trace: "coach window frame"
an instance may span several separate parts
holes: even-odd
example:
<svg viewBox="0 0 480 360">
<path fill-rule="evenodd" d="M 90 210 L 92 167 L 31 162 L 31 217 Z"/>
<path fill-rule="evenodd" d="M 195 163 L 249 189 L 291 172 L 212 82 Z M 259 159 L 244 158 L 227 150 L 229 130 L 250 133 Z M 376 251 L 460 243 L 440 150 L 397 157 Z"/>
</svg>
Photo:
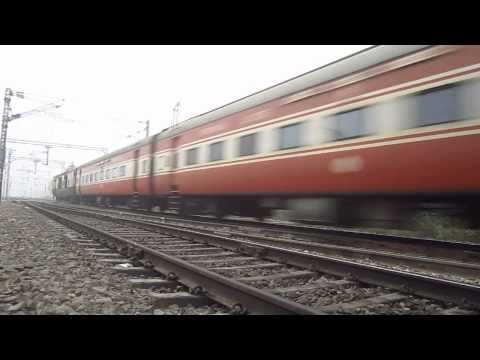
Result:
<svg viewBox="0 0 480 360">
<path fill-rule="evenodd" d="M 220 161 L 224 160 L 224 140 L 220 141 L 219 141 L 209 144 L 209 161 L 211 162 Z M 214 153 L 216 150 L 217 154 Z M 213 155 L 217 155 L 218 156 L 213 156 Z"/>
<path fill-rule="evenodd" d="M 257 137 L 258 139 L 258 133 L 256 132 L 252 133 L 241 136 L 238 139 L 238 156 L 240 157 L 253 155 L 258 153 L 258 148 L 257 143 L 258 145 Z M 249 139 L 253 139 L 251 143 L 247 143 Z M 248 151 L 244 151 L 246 147 Z"/>
<path fill-rule="evenodd" d="M 185 152 L 185 162 L 187 166 L 195 165 L 198 164 L 199 156 L 199 148 L 197 147 L 189 149 L 188 148 Z"/>
<path fill-rule="evenodd" d="M 474 101 L 480 97 L 480 78 L 475 78 L 463 81 L 459 83 L 458 96 L 460 114 L 461 120 L 474 119 L 480 117 L 480 101 Z"/>
<path fill-rule="evenodd" d="M 303 146 L 302 139 L 302 131 L 305 125 L 303 121 L 302 122 L 298 122 L 282 126 L 278 128 L 278 150 L 285 150 L 297 148 Z M 288 141 L 284 141 L 288 138 L 289 131 L 293 130 L 291 129 L 296 129 L 295 142 Z M 291 144 L 288 143 L 291 142 Z"/>
<path fill-rule="evenodd" d="M 368 118 L 368 111 L 374 108 L 370 106 L 365 106 L 351 109 L 337 113 L 331 116 L 334 123 L 334 128 L 332 141 L 340 141 L 354 139 L 368 136 L 374 133 L 370 122 L 373 121 L 373 118 Z M 356 115 L 353 118 L 352 115 Z"/>
<path fill-rule="evenodd" d="M 163 158 L 163 157 L 164 156 L 160 155 L 156 157 L 156 169 L 157 171 L 161 171 L 163 168 L 162 164 Z"/>
<path fill-rule="evenodd" d="M 170 156 L 169 154 L 165 154 L 165 159 L 163 169 L 168 170 L 170 167 Z"/>
<path fill-rule="evenodd" d="M 428 89 L 418 92 L 414 95 L 417 112 L 414 123 L 416 128 L 436 125 L 446 123 L 454 122 L 462 120 L 460 105 L 460 84 L 454 83 Z M 452 96 L 446 97 L 440 96 L 440 94 L 448 94 L 447 91 L 451 91 Z"/>
</svg>

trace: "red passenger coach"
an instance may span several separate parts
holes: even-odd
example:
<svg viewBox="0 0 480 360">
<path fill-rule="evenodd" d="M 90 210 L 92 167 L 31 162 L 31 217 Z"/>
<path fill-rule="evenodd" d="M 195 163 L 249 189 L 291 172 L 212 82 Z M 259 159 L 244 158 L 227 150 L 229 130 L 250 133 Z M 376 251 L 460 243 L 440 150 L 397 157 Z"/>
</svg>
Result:
<svg viewBox="0 0 480 360">
<path fill-rule="evenodd" d="M 317 217 L 343 223 L 354 223 L 363 219 L 391 220 L 397 218 L 405 219 L 407 214 L 424 207 L 449 208 L 478 223 L 480 186 L 480 46 L 376 46 L 183 122 L 135 144 L 97 159 L 74 170 L 75 187 L 68 192 L 53 191 L 57 198 L 114 205 L 125 204 L 150 208 L 158 206 L 162 211 L 174 208 L 182 213 L 210 213 L 220 216 L 235 214 L 263 218 L 276 209 L 292 209 L 299 216 Z"/>
</svg>

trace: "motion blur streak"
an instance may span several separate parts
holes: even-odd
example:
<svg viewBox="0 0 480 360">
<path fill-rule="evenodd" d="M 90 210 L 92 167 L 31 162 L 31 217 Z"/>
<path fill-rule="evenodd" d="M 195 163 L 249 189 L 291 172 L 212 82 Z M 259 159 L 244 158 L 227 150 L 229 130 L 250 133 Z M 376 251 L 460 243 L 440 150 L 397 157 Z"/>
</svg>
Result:
<svg viewBox="0 0 480 360">
<path fill-rule="evenodd" d="M 480 75 L 480 46 L 376 46 L 173 126 L 144 140 L 67 171 L 53 178 L 54 197 L 73 202 L 140 207 L 189 214 L 207 213 L 221 217 L 231 214 L 264 218 L 276 210 L 289 209 L 294 218 L 317 218 L 340 224 L 355 224 L 365 220 L 394 221 L 404 220 L 421 208 L 452 209 L 475 226 L 479 226 L 480 182 Z"/>
</svg>

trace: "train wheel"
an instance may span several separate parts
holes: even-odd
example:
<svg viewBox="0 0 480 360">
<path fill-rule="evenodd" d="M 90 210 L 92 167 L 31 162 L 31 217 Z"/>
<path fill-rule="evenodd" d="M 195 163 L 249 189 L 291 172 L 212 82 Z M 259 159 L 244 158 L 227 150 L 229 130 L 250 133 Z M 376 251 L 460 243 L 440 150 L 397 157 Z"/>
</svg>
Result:
<svg viewBox="0 0 480 360">
<path fill-rule="evenodd" d="M 160 214 L 161 213 L 165 213 L 168 207 L 166 203 L 162 201 L 158 205 Z"/>
<path fill-rule="evenodd" d="M 227 215 L 225 210 L 223 206 L 220 205 L 222 204 L 217 204 L 214 214 L 216 218 L 220 220 L 224 218 Z"/>
<path fill-rule="evenodd" d="M 255 218 L 259 221 L 262 222 L 264 222 L 266 218 L 270 216 L 270 209 L 262 208 L 260 208 L 258 213 Z"/>
<path fill-rule="evenodd" d="M 466 215 L 466 219 L 470 228 L 476 229 L 480 229 L 480 206 L 476 205 L 471 205 L 467 210 Z"/>
</svg>

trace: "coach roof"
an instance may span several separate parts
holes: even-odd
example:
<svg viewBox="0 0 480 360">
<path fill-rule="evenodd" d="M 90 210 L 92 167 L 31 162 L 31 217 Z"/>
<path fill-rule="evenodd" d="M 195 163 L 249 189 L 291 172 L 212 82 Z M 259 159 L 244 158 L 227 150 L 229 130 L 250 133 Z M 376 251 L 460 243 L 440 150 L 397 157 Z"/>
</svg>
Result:
<svg viewBox="0 0 480 360">
<path fill-rule="evenodd" d="M 334 80 L 379 64 L 423 49 L 431 45 L 405 45 L 399 46 L 383 45 L 381 46 L 373 46 L 293 78 L 280 83 L 237 100 L 210 111 L 188 119 L 173 127 L 167 128 L 160 132 L 159 138 L 167 138 L 184 131 L 220 119 L 238 112 L 246 110 L 270 101 L 305 90 L 314 86 Z M 136 143 L 120 149 L 89 162 L 81 166 L 90 165 L 117 154 L 120 154 L 148 143 L 151 138 L 146 138 Z"/>
</svg>

